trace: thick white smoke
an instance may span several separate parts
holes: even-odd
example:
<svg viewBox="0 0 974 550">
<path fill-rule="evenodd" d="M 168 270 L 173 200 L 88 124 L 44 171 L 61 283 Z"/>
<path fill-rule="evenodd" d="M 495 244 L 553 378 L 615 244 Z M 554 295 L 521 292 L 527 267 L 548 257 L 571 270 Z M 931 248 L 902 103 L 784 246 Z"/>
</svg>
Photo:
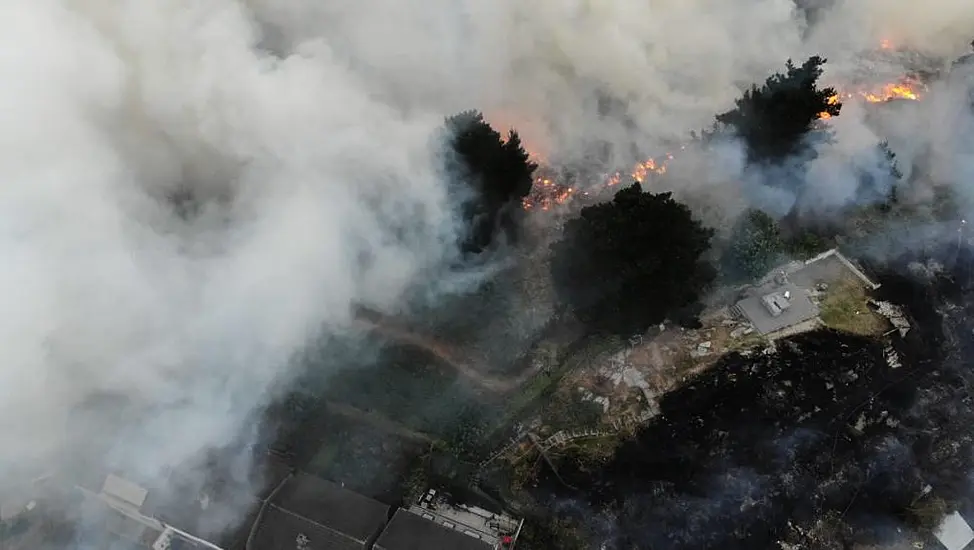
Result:
<svg viewBox="0 0 974 550">
<path fill-rule="evenodd" d="M 258 28 L 244 6 L 235 2 L 41 2 L 0 7 L 4 55 L 0 69 L 6 84 L 0 98 L 4 152 L 0 160 L 2 227 L 5 365 L 0 370 L 0 413 L 4 448 L 0 455 L 0 473 L 15 472 L 25 465 L 61 467 L 90 453 L 105 453 L 93 441 L 127 424 L 153 436 L 111 443 L 111 457 L 152 474 L 232 438 L 249 412 L 269 398 L 268 390 L 286 379 L 288 362 L 324 325 L 342 326 L 353 302 L 389 306 L 417 273 L 446 254 L 451 218 L 428 144 L 430 131 L 441 119 L 438 114 L 407 115 L 373 99 L 357 77 L 338 62 L 326 43 L 310 44 L 286 59 L 275 59 L 255 49 Z M 85 401 L 103 394 L 122 395 L 131 401 L 131 411 L 108 411 L 86 427 L 72 421 Z M 203 208 L 180 219 L 165 198 L 187 188 L 202 200 Z"/>
<path fill-rule="evenodd" d="M 727 109 L 743 87 L 781 69 L 785 59 L 817 54 L 830 58 L 830 83 L 858 67 L 855 55 L 887 38 L 938 56 L 961 53 L 974 30 L 974 13 L 965 0 L 846 0 L 821 13 L 813 29 L 791 0 L 534 0 L 432 0 L 408 3 L 398 0 L 34 0 L 0 2 L 0 182 L 0 282 L 5 293 L 0 331 L 6 355 L 0 370 L 0 474 L 62 467 L 84 458 L 136 464 L 149 477 L 234 438 L 244 423 L 288 378 L 290 358 L 324 327 L 345 327 L 352 303 L 392 308 L 407 287 L 451 254 L 453 218 L 430 138 L 443 116 L 465 108 L 482 108 L 493 120 L 515 125 L 548 156 L 571 162 L 588 154 L 596 139 L 616 144 L 618 160 L 629 161 L 629 145 L 645 151 L 709 125 L 715 113 Z M 103 395 L 124 396 L 129 408 L 79 416 L 82 406 Z M 873 143 L 853 121 L 838 129 L 838 145 Z M 190 192 L 203 206 L 182 216 L 174 214 L 168 197 Z M 822 193 L 842 198 L 843 185 L 823 166 L 820 176 L 834 184 Z M 607 97 L 624 107 L 608 116 L 599 104 Z M 117 439 L 120 428 L 154 435 Z M 724 157 L 739 171 L 740 154 Z"/>
</svg>

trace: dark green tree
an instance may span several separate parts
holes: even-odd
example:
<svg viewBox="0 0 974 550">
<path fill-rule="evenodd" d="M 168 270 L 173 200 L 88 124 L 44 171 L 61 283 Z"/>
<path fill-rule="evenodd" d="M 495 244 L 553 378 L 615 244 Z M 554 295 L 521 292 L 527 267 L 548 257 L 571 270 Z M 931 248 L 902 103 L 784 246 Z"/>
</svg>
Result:
<svg viewBox="0 0 974 550">
<path fill-rule="evenodd" d="M 889 146 L 888 141 L 883 140 L 878 146 L 888 168 L 890 177 L 894 180 L 898 180 L 902 179 L 903 175 L 899 168 L 898 163 L 896 159 L 896 155 Z"/>
<path fill-rule="evenodd" d="M 487 429 L 486 419 L 483 409 L 473 404 L 465 404 L 457 411 L 444 431 L 442 441 L 445 446 L 445 450 L 459 460 L 472 463 L 477 461 L 484 450 L 485 440 Z"/>
<path fill-rule="evenodd" d="M 890 212 L 898 201 L 897 188 L 903 176 L 899 169 L 895 154 L 885 140 L 876 145 L 875 163 L 865 167 L 860 167 L 861 173 L 857 193 L 857 203 L 876 205 L 879 211 L 885 213 Z"/>
<path fill-rule="evenodd" d="M 467 233 L 462 240 L 463 249 L 468 252 L 480 252 L 492 244 L 500 229 L 510 240 L 516 237 L 517 220 L 522 199 L 530 193 L 533 180 L 533 172 L 538 166 L 531 162 L 516 131 L 511 130 L 506 139 L 489 125 L 479 111 L 465 111 L 446 119 L 445 126 L 450 152 L 449 169 L 463 185 L 461 193 L 464 197 L 463 217 L 467 225 Z"/>
<path fill-rule="evenodd" d="M 753 86 L 738 99 L 734 109 L 716 116 L 718 123 L 734 131 L 746 144 L 749 161 L 757 163 L 776 163 L 801 151 L 805 137 L 813 128 L 820 118 L 838 116 L 842 105 L 834 88 L 818 89 L 817 83 L 826 59 L 814 55 L 798 67 L 788 60 L 785 74 L 777 73 L 768 78 L 762 87 Z"/>
<path fill-rule="evenodd" d="M 688 207 L 674 200 L 670 193 L 655 194 L 644 192 L 638 182 L 618 192 L 611 201 L 583 208 L 579 217 L 565 223 L 561 239 L 553 244 L 551 266 L 554 286 L 562 302 L 595 332 L 630 336 L 643 333 L 651 326 L 683 313 L 697 302 L 701 290 L 713 280 L 715 272 L 701 257 L 709 248 L 713 232 L 694 220 Z"/>
<path fill-rule="evenodd" d="M 882 210 L 888 212 L 899 202 L 898 187 L 903 177 L 903 175 L 899 168 L 895 153 L 890 148 L 887 141 L 884 140 L 879 146 L 886 163 L 888 164 L 890 183 L 887 194 L 884 201 L 881 206 Z"/>
<path fill-rule="evenodd" d="M 743 277 L 749 279 L 759 278 L 767 273 L 775 264 L 782 252 L 784 246 L 777 222 L 762 210 L 750 209 L 742 215 L 733 228 L 727 248 L 724 254 L 724 267 L 732 278 Z"/>
</svg>

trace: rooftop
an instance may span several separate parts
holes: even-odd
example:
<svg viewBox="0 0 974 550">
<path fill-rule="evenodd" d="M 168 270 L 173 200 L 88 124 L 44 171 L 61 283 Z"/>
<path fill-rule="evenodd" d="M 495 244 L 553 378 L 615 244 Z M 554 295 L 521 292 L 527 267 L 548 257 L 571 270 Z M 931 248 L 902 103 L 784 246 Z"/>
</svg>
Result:
<svg viewBox="0 0 974 550">
<path fill-rule="evenodd" d="M 265 512 L 256 531 L 252 547 L 258 550 L 358 550 L 369 548 L 367 544 L 352 539 L 327 527 L 318 524 L 275 506 L 270 506 Z"/>
<path fill-rule="evenodd" d="M 953 513 L 945 517 L 935 531 L 935 535 L 938 540 L 946 550 L 964 550 L 972 542 L 974 542 L 974 531 L 961 515 L 958 511 Z"/>
<path fill-rule="evenodd" d="M 790 263 L 773 271 L 748 291 L 747 296 L 735 304 L 735 309 L 752 323 L 759 333 L 766 335 L 787 329 L 811 321 L 820 315 L 819 307 L 811 299 L 810 292 L 819 283 L 833 281 L 850 274 L 861 281 L 867 288 L 876 289 L 879 285 L 872 281 L 854 264 L 846 258 L 836 249 L 832 249 L 804 262 L 798 261 Z"/>
<path fill-rule="evenodd" d="M 431 550 L 435 549 L 466 550 L 494 550 L 494 545 L 475 536 L 462 533 L 454 528 L 448 527 L 434 521 L 433 516 L 423 517 L 405 509 L 399 509 L 376 543 L 375 550 Z"/>
<path fill-rule="evenodd" d="M 83 496 L 81 514 L 81 527 L 86 539 L 96 539 L 100 544 L 113 548 L 153 550 L 220 550 L 217 546 L 164 524 L 156 519 L 145 516 L 129 503 L 110 494 L 109 489 L 118 486 L 137 495 L 141 493 L 137 485 L 120 478 L 110 476 L 106 483 L 106 491 L 98 494 L 79 488 Z"/>
<path fill-rule="evenodd" d="M 342 534 L 361 543 L 370 542 L 378 534 L 388 518 L 390 507 L 377 501 L 347 489 L 337 484 L 308 474 L 300 473 L 289 479 L 271 501 L 273 505 L 290 513 Z"/>
<path fill-rule="evenodd" d="M 768 334 L 814 318 L 819 314 L 819 307 L 811 302 L 808 292 L 789 282 L 782 283 L 772 282 L 756 289 L 751 295 L 737 303 L 737 307 L 748 319 L 761 334 Z"/>
<path fill-rule="evenodd" d="M 404 541 L 409 540 L 409 534 L 414 533 L 437 540 L 442 536 L 436 534 L 443 528 L 450 530 L 478 543 L 470 548 L 481 548 L 480 543 L 486 544 L 486 548 L 513 548 L 522 523 L 506 514 L 492 512 L 476 506 L 454 503 L 448 495 L 429 489 L 416 504 L 403 510 L 431 525 L 423 528 L 411 518 L 403 517 L 399 531 L 394 530 Z M 400 540 L 389 538 L 386 543 L 389 550 L 400 548 Z M 408 545 L 401 548 L 412 548 Z"/>
</svg>

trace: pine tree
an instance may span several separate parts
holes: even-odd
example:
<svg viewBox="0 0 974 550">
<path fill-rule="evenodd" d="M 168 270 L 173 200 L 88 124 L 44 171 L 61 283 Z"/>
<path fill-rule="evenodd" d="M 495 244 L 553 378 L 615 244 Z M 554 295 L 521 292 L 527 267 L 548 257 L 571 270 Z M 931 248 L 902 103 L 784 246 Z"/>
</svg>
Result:
<svg viewBox="0 0 974 550">
<path fill-rule="evenodd" d="M 510 239 L 516 238 L 516 223 L 522 199 L 530 193 L 536 164 L 532 163 L 516 131 L 511 130 L 505 139 L 484 120 L 482 113 L 475 111 L 465 111 L 446 119 L 445 126 L 450 153 L 448 164 L 449 171 L 462 183 L 467 197 L 463 209 L 463 217 L 467 225 L 467 234 L 461 239 L 464 250 L 471 252 L 480 252 L 494 243 L 499 229 Z"/>
<path fill-rule="evenodd" d="M 735 108 L 716 117 L 719 124 L 735 132 L 744 142 L 747 148 L 749 161 L 753 163 L 777 163 L 801 151 L 807 134 L 814 129 L 818 120 L 825 117 L 833 117 L 839 114 L 842 106 L 835 89 L 831 88 L 818 89 L 817 83 L 823 71 L 822 67 L 827 60 L 814 55 L 800 66 L 795 66 L 791 60 L 787 61 L 785 74 L 777 73 L 768 78 L 762 87 L 752 86 L 735 104 Z"/>
</svg>

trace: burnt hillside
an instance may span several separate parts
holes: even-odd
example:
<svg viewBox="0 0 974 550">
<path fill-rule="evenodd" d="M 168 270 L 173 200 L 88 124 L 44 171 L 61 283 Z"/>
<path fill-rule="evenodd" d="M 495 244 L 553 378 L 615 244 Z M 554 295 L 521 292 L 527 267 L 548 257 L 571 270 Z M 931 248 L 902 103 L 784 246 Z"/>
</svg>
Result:
<svg viewBox="0 0 974 550">
<path fill-rule="evenodd" d="M 904 305 L 915 322 L 910 335 L 891 341 L 902 365 L 892 369 L 887 360 L 888 344 L 832 331 L 818 331 L 778 342 L 777 349 L 725 356 L 716 366 L 661 401 L 662 414 L 618 450 L 610 462 L 596 471 L 582 471 L 569 453 L 560 462 L 560 474 L 576 492 L 549 475 L 542 485 L 556 501 L 584 502 L 583 508 L 600 511 L 596 538 L 613 542 L 618 548 L 729 549 L 780 548 L 779 541 L 802 542 L 801 526 L 808 528 L 823 518 L 839 518 L 831 536 L 839 549 L 852 542 L 877 542 L 897 534 L 896 527 L 921 525 L 926 520 L 918 510 L 925 485 L 950 506 L 969 508 L 967 495 L 972 449 L 970 430 L 974 417 L 969 388 L 971 348 L 969 254 L 951 256 L 947 269 L 931 279 L 920 279 L 901 262 L 882 277 L 884 298 Z"/>
</svg>

